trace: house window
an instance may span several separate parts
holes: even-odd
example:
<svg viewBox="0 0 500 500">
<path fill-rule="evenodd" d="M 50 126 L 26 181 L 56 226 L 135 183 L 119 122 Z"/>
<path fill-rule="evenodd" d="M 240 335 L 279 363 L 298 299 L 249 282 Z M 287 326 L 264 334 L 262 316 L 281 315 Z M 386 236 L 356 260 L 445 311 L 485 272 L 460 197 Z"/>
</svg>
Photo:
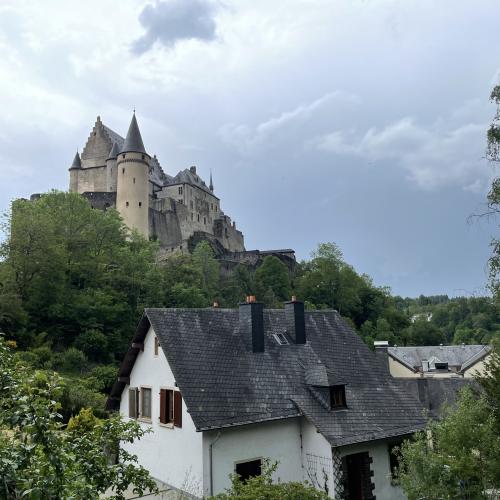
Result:
<svg viewBox="0 0 500 500">
<path fill-rule="evenodd" d="M 154 340 L 154 355 L 157 356 L 158 356 L 159 350 L 159 342 L 157 337 L 155 335 Z"/>
<path fill-rule="evenodd" d="M 435 362 L 435 369 L 438 370 L 448 370 L 448 362 Z"/>
<path fill-rule="evenodd" d="M 195 214 L 191 213 L 191 221 L 195 220 L 194 219 L 194 215 Z"/>
<path fill-rule="evenodd" d="M 203 219 L 205 226 L 206 224 L 206 217 L 204 217 Z"/>
<path fill-rule="evenodd" d="M 160 389 L 160 414 L 159 419 L 161 424 L 171 424 L 175 427 L 182 428 L 182 397 L 180 391 L 171 389 Z"/>
<path fill-rule="evenodd" d="M 194 200 L 190 200 L 190 208 L 193 209 L 194 208 L 193 201 Z"/>
<path fill-rule="evenodd" d="M 183 200 L 181 199 L 179 199 L 178 202 L 179 204 L 183 204 Z"/>
<path fill-rule="evenodd" d="M 249 460 L 251 461 L 240 462 L 235 464 L 235 472 L 239 477 L 241 481 L 245 481 L 253 477 L 259 476 L 261 475 L 262 461 L 261 459 Z"/>
<path fill-rule="evenodd" d="M 399 457 L 397 453 L 397 448 L 401 447 L 402 441 L 397 442 L 388 444 L 389 461 L 390 465 L 391 477 L 392 481 L 396 479 L 397 471 L 400 462 Z"/>
<path fill-rule="evenodd" d="M 183 188 L 181 185 L 178 189 L 178 194 L 181 195 L 183 194 Z"/>
<path fill-rule="evenodd" d="M 346 408 L 346 404 L 345 387 L 344 385 L 335 385 L 330 387 L 330 403 L 331 409 Z"/>
<path fill-rule="evenodd" d="M 273 335 L 275 339 L 279 345 L 288 345 L 289 343 L 286 337 L 283 333 L 277 333 Z"/>
<path fill-rule="evenodd" d="M 199 223 L 200 219 L 200 214 L 197 214 L 197 220 Z"/>
<path fill-rule="evenodd" d="M 137 179 L 133 178 L 133 182 L 135 185 L 136 180 Z"/>
<path fill-rule="evenodd" d="M 145 155 L 142 155 L 142 160 L 146 159 L 145 158 Z"/>
<path fill-rule="evenodd" d="M 143 418 L 147 419 L 151 419 L 151 395 L 152 391 L 151 388 L 147 388 L 143 387 L 141 389 L 141 409 L 140 416 Z"/>
<path fill-rule="evenodd" d="M 125 172 L 125 168 L 122 168 L 122 174 L 126 173 Z"/>
<path fill-rule="evenodd" d="M 129 417 L 134 419 L 138 419 L 139 397 L 139 392 L 137 388 L 130 388 L 128 392 L 129 396 Z"/>
<path fill-rule="evenodd" d="M 127 201 L 126 203 L 126 207 L 128 207 L 129 206 L 129 202 Z"/>
<path fill-rule="evenodd" d="M 125 159 L 126 155 L 124 154 L 123 153 L 122 158 Z"/>
</svg>

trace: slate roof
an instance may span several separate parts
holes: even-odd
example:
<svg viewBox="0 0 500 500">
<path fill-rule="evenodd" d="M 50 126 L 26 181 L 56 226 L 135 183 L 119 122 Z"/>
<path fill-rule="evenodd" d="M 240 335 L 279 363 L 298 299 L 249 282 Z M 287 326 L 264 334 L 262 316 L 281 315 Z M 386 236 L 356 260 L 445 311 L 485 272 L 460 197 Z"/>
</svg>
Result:
<svg viewBox="0 0 500 500">
<path fill-rule="evenodd" d="M 134 152 L 147 154 L 145 149 L 138 125 L 136 117 L 134 113 L 123 145 L 120 152 L 124 153 L 127 152 Z"/>
<path fill-rule="evenodd" d="M 182 184 L 184 183 L 193 185 L 205 191 L 211 195 L 218 199 L 201 178 L 196 174 L 195 174 L 188 169 L 184 169 L 177 174 L 169 184 Z"/>
<path fill-rule="evenodd" d="M 112 147 L 111 150 L 108 155 L 108 159 L 116 159 L 120 151 L 120 147 L 117 142 L 114 142 Z"/>
<path fill-rule="evenodd" d="M 427 346 L 405 347 L 388 347 L 388 353 L 389 355 L 415 371 L 421 371 L 422 365 L 422 361 L 432 360 L 433 358 L 439 362 L 447 362 L 449 366 L 457 367 L 457 371 L 462 371 L 471 366 L 489 353 L 490 349 L 489 345 L 459 345 L 455 346 Z"/>
<path fill-rule="evenodd" d="M 70 168 L 70 170 L 75 169 L 80 169 L 81 167 L 81 161 L 79 153 L 78 154 L 78 150 L 75 155 L 74 159 Z"/>
<path fill-rule="evenodd" d="M 226 309 L 146 309 L 133 340 L 136 344 L 142 342 L 151 324 L 167 358 L 191 416 L 198 431 L 293 417 L 304 416 L 314 424 L 333 446 L 338 446 L 412 433 L 424 427 L 426 421 L 419 401 L 393 380 L 384 364 L 363 342 L 335 311 L 314 311 L 305 313 L 307 344 L 295 345 L 286 332 L 284 310 L 264 310 L 265 348 L 264 353 L 254 353 L 248 346 L 248 340 L 239 330 L 238 310 Z M 136 346 L 130 348 L 123 363 L 107 404 L 108 409 L 115 409 L 139 351 Z M 347 409 L 330 410 L 328 383 L 346 383 Z M 289 345 L 279 345 L 273 336 L 276 332 L 288 336 Z"/>
</svg>

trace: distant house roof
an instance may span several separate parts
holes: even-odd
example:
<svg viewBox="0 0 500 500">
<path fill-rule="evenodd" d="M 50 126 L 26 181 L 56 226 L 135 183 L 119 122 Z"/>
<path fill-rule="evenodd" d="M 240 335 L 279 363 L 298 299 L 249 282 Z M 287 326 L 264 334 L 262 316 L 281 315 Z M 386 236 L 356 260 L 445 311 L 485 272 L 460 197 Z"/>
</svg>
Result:
<svg viewBox="0 0 500 500">
<path fill-rule="evenodd" d="M 405 347 L 388 347 L 388 353 L 391 357 L 400 362 L 409 368 L 415 371 L 421 370 L 423 361 L 429 361 L 447 363 L 451 367 L 455 367 L 457 371 L 463 371 L 484 357 L 489 353 L 490 349 L 489 345 L 459 345 L 457 346 L 427 346 Z"/>
<path fill-rule="evenodd" d="M 287 335 L 284 310 L 264 310 L 265 352 L 253 353 L 239 329 L 239 310 L 225 309 L 146 309 L 135 334 L 132 345 L 125 357 L 107 404 L 108 409 L 116 409 L 139 350 L 136 346 L 142 342 L 148 330 L 152 326 L 168 361 L 195 425 L 199 431 L 300 416 L 306 416 L 334 447 L 412 433 L 425 426 L 422 404 L 389 375 L 386 367 L 335 311 L 314 311 L 305 313 L 307 343 L 282 345 L 276 341 L 275 334 Z M 331 410 L 325 401 L 329 401 L 328 385 L 345 384 L 347 409 Z"/>
</svg>

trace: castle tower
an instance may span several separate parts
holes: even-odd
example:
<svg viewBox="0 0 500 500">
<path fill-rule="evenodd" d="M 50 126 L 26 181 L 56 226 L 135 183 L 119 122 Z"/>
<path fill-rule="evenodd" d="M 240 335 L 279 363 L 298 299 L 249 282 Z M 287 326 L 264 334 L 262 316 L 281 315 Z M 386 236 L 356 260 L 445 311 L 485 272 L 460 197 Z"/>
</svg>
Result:
<svg viewBox="0 0 500 500">
<path fill-rule="evenodd" d="M 117 187 L 116 206 L 126 225 L 131 229 L 137 229 L 145 238 L 149 238 L 149 168 L 150 156 L 146 153 L 134 112 L 123 147 L 117 157 L 116 163 L 117 177 Z"/>
<path fill-rule="evenodd" d="M 72 164 L 69 169 L 70 175 L 70 183 L 69 188 L 70 192 L 78 192 L 78 180 L 79 180 L 78 176 L 81 169 L 81 160 L 79 154 L 77 150 Z"/>
<path fill-rule="evenodd" d="M 117 157 L 119 153 L 119 148 L 117 142 L 114 142 L 112 148 L 106 161 L 107 181 L 107 192 L 117 192 Z"/>
</svg>

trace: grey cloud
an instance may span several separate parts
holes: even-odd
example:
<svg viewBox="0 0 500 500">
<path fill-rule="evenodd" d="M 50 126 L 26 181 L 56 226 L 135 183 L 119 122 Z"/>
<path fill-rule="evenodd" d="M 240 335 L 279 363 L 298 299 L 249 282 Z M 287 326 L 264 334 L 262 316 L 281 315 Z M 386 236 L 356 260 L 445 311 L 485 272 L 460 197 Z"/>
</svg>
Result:
<svg viewBox="0 0 500 500">
<path fill-rule="evenodd" d="M 137 54 L 141 54 L 149 50 L 157 40 L 166 47 L 171 47 L 181 40 L 195 39 L 211 41 L 216 38 L 216 24 L 214 19 L 215 7 L 213 2 L 205 0 L 167 0 L 157 2 L 144 8 L 139 17 L 139 21 L 146 31 L 144 35 L 135 41 L 132 46 L 132 51 Z"/>
</svg>

